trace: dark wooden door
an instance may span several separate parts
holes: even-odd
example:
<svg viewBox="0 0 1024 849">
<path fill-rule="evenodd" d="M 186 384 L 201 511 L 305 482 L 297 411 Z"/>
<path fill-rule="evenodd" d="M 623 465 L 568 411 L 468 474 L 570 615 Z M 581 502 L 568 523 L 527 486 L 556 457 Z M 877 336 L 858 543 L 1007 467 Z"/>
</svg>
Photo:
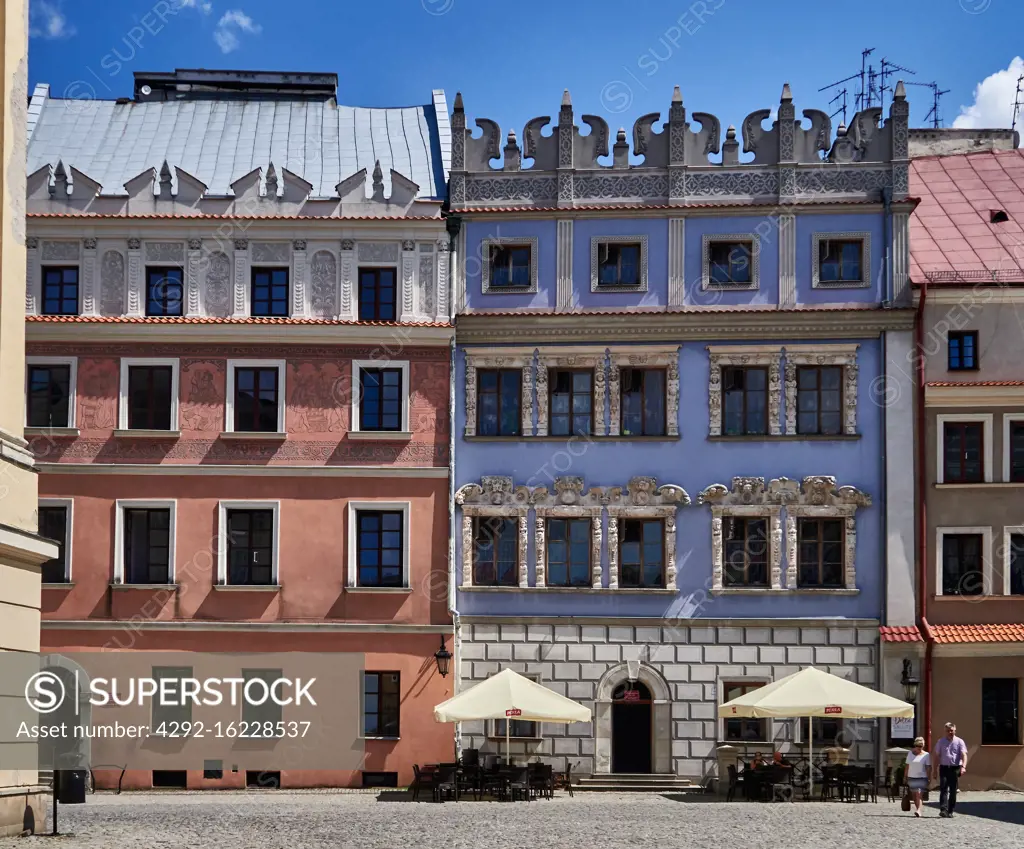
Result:
<svg viewBox="0 0 1024 849">
<path fill-rule="evenodd" d="M 652 703 L 649 692 L 644 685 L 637 683 L 632 686 L 620 686 L 613 694 L 611 733 L 612 751 L 612 773 L 648 774 L 652 772 Z"/>
</svg>

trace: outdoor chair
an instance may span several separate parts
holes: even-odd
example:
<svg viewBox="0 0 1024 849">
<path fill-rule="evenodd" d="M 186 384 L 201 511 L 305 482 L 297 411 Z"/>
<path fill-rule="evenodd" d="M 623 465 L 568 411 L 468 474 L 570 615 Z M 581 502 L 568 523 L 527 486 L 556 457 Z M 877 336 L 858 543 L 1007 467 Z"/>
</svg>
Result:
<svg viewBox="0 0 1024 849">
<path fill-rule="evenodd" d="M 840 771 L 840 778 L 842 786 L 842 797 L 847 801 L 861 801 L 862 797 L 865 802 L 871 799 L 877 803 L 877 786 L 874 766 L 868 765 L 866 766 L 850 766 L 842 767 Z"/>
<path fill-rule="evenodd" d="M 738 789 L 743 794 L 744 788 L 744 777 L 740 775 L 735 765 L 728 765 L 727 768 L 729 784 L 727 794 L 727 801 L 732 802 Z"/>
<path fill-rule="evenodd" d="M 781 765 L 774 765 L 769 769 L 769 773 L 765 778 L 765 789 L 771 801 L 793 801 L 794 792 L 793 781 L 793 768 Z"/>
<path fill-rule="evenodd" d="M 482 770 L 478 765 L 463 765 L 456 773 L 460 796 L 470 793 L 474 795 L 474 800 L 478 801 L 483 791 Z"/>
<path fill-rule="evenodd" d="M 842 786 L 840 778 L 840 766 L 832 764 L 823 764 L 821 770 L 820 801 L 825 801 L 837 798 L 842 799 Z"/>
<path fill-rule="evenodd" d="M 458 802 L 458 784 L 457 769 L 455 765 L 445 764 L 439 765 L 433 777 L 433 798 L 435 802 L 443 802 L 446 797 Z"/>
<path fill-rule="evenodd" d="M 527 801 L 531 799 L 529 771 L 528 765 L 521 767 L 510 767 L 507 771 L 507 780 L 505 788 L 508 799 L 514 802 L 519 797 Z"/>
<path fill-rule="evenodd" d="M 418 801 L 419 794 L 422 789 L 433 784 L 433 776 L 434 770 L 425 766 L 422 770 L 419 765 L 413 764 L 414 780 L 410 788 L 413 801 Z"/>
<path fill-rule="evenodd" d="M 480 766 L 479 750 L 474 748 L 470 749 L 464 749 L 462 753 L 461 762 L 463 766 Z"/>
<path fill-rule="evenodd" d="M 573 792 L 571 774 L 574 765 L 567 760 L 565 771 L 558 774 L 554 781 L 555 789 L 566 789 L 571 799 L 573 797 Z"/>
<path fill-rule="evenodd" d="M 549 799 L 553 798 L 554 786 L 554 781 L 553 768 L 550 764 L 542 763 L 533 763 L 528 765 L 529 773 L 529 783 L 531 792 L 534 797 L 540 796 Z"/>
</svg>

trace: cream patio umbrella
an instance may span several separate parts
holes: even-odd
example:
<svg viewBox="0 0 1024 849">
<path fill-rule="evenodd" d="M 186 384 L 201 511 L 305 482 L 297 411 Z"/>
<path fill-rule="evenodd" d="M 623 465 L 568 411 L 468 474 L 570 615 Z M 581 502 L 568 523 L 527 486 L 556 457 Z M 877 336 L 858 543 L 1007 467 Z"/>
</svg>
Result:
<svg viewBox="0 0 1024 849">
<path fill-rule="evenodd" d="M 561 723 L 586 722 L 591 720 L 591 710 L 538 684 L 509 669 L 505 669 L 435 707 L 434 715 L 437 722 L 451 722 L 498 719 Z M 506 720 L 506 760 L 510 756 L 509 739 L 510 723 Z"/>
<path fill-rule="evenodd" d="M 782 718 L 807 717 L 812 724 L 814 717 L 828 717 L 850 719 L 889 717 L 913 717 L 914 705 L 812 667 L 807 668 L 747 693 L 719 706 L 719 717 Z M 813 732 L 809 736 L 809 762 L 813 764 L 812 753 Z M 813 791 L 813 768 L 808 773 Z"/>
</svg>

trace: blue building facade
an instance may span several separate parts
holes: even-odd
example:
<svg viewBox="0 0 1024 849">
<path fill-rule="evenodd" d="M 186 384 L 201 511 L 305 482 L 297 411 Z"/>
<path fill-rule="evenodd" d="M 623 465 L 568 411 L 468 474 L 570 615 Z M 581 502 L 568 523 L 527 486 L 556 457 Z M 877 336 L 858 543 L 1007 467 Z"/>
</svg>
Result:
<svg viewBox="0 0 1024 849">
<path fill-rule="evenodd" d="M 911 455 L 893 458 L 887 430 L 910 432 L 911 398 L 886 393 L 891 365 L 909 349 L 912 321 L 907 284 L 908 106 L 900 84 L 886 119 L 877 108 L 861 112 L 834 133 L 826 113 L 806 109 L 799 121 L 787 85 L 771 127 L 767 108 L 746 117 L 738 134 L 708 113 L 687 115 L 677 88 L 664 124 L 656 113 L 636 120 L 630 143 L 598 116 L 582 115 L 590 133 L 581 133 L 567 92 L 551 131 L 548 117 L 528 122 L 522 144 L 491 120 L 477 119 L 482 136 L 468 129 L 460 95 L 454 111 L 450 203 L 458 232 L 453 283 L 457 317 L 455 372 L 455 564 L 458 672 L 464 687 L 508 666 L 594 708 L 594 723 L 566 728 L 513 721 L 514 749 L 570 762 L 583 773 L 650 773 L 704 779 L 735 754 L 803 749 L 809 730 L 795 722 L 719 720 L 718 704 L 812 663 L 873 687 L 880 682 L 878 624 L 884 617 L 887 561 L 913 544 L 912 505 L 890 508 L 885 492 L 890 475 L 912 475 Z M 835 721 L 815 725 L 814 746 L 841 743 L 860 760 L 872 760 L 878 735 L 871 725 Z M 493 750 L 506 729 L 499 723 L 463 723 L 461 745 Z"/>
</svg>

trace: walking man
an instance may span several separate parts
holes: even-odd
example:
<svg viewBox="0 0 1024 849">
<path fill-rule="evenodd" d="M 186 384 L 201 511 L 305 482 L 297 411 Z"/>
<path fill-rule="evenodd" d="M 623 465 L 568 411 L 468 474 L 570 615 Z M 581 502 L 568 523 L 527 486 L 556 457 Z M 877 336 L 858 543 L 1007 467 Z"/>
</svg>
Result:
<svg viewBox="0 0 1024 849">
<path fill-rule="evenodd" d="M 955 723 L 947 722 L 945 726 L 945 736 L 939 739 L 934 750 L 932 760 L 932 777 L 934 781 L 937 771 L 940 784 L 940 817 L 948 818 L 953 816 L 956 800 L 959 777 L 967 771 L 967 748 L 964 740 L 957 736 Z"/>
</svg>

